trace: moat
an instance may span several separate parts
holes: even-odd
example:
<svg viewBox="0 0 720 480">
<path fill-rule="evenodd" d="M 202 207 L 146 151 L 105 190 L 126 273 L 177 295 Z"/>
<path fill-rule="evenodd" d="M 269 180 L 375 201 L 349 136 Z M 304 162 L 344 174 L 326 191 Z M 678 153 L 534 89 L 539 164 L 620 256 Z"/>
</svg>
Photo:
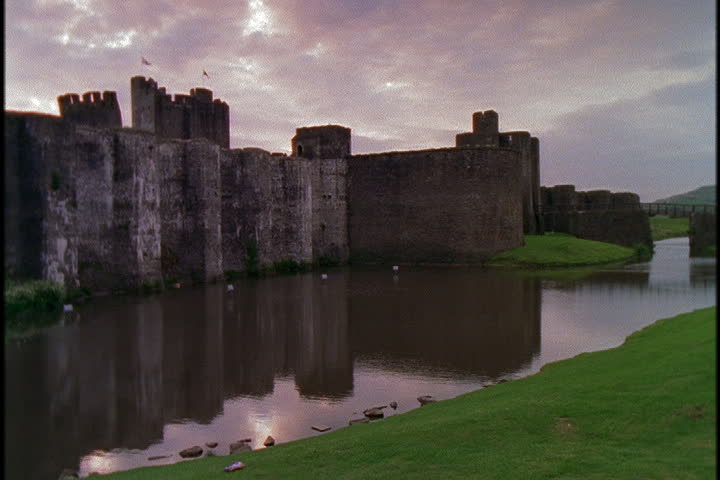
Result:
<svg viewBox="0 0 720 480">
<path fill-rule="evenodd" d="M 64 468 L 77 469 L 81 476 L 180 461 L 179 450 L 215 441 L 217 455 L 227 454 L 230 442 L 249 437 L 255 449 L 271 434 L 279 444 L 316 434 L 313 424 L 341 428 L 368 407 L 398 402 L 398 409 L 385 408 L 386 417 L 420 407 L 416 397 L 427 394 L 444 400 L 504 379 L 511 380 L 535 373 L 546 363 L 621 344 L 626 336 L 660 318 L 716 304 L 716 259 L 688 259 L 688 238 L 657 242 L 655 258 L 649 263 L 602 269 L 593 273 L 567 272 L 563 275 L 462 268 L 376 268 L 356 267 L 329 270 L 327 280 L 321 280 L 321 272 L 234 282 L 232 292 L 222 285 L 172 290 L 158 296 L 101 298 L 65 314 L 65 323 L 30 337 L 6 342 L 6 407 L 5 477 L 10 478 L 55 479 Z M 151 462 L 148 457 L 170 455 Z"/>
</svg>

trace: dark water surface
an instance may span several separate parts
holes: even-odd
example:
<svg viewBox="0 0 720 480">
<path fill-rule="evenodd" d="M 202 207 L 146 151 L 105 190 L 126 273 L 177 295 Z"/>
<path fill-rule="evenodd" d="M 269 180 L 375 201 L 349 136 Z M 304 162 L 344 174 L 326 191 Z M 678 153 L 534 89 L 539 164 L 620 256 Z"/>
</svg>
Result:
<svg viewBox="0 0 720 480">
<path fill-rule="evenodd" d="M 715 304 L 715 259 L 688 259 L 688 239 L 658 241 L 654 261 L 591 273 L 575 272 L 569 275 L 515 273 L 463 268 L 402 268 L 396 276 L 389 268 L 331 270 L 324 282 L 317 273 L 235 282 L 231 293 L 222 285 L 176 290 L 152 297 L 105 298 L 77 308 L 64 323 L 27 339 L 6 341 L 5 478 L 56 479 L 63 468 L 77 468 L 81 476 L 180 461 L 179 450 L 216 440 L 218 454 L 228 454 L 229 443 L 249 436 L 254 449 L 270 434 L 280 443 L 314 435 L 311 425 L 346 426 L 354 412 L 396 401 L 398 410 L 386 409 L 386 416 L 417 408 L 419 394 L 445 399 L 480 388 L 487 382 L 521 377 L 538 371 L 546 363 L 621 344 L 627 335 L 660 318 Z M 149 456 L 171 455 L 166 459 L 148 461 Z"/>
</svg>

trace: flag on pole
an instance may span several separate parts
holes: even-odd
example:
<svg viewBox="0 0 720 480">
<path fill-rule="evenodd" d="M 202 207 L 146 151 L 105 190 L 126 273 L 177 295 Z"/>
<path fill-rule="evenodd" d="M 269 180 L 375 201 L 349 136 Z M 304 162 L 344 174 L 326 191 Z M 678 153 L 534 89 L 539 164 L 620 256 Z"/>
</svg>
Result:
<svg viewBox="0 0 720 480">
<path fill-rule="evenodd" d="M 141 64 L 144 65 L 148 65 L 148 66 L 152 65 L 143 55 L 141 58 Z"/>
<path fill-rule="evenodd" d="M 203 71 L 203 76 L 208 78 L 209 80 L 210 78 L 210 77 L 206 71 L 204 69 Z"/>
</svg>

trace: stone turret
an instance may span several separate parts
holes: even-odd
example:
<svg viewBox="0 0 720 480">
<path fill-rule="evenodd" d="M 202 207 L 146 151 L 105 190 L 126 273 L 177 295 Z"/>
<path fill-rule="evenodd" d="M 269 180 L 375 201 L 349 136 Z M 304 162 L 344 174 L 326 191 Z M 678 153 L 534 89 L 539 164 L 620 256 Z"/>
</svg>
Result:
<svg viewBox="0 0 720 480">
<path fill-rule="evenodd" d="M 122 123 L 121 114 L 116 92 L 112 91 L 104 91 L 102 94 L 96 90 L 92 92 L 87 92 L 82 95 L 82 101 L 78 94 L 72 93 L 61 95 L 57 98 L 61 117 L 73 123 L 98 127 L 103 128 L 122 128 Z"/>
<path fill-rule="evenodd" d="M 472 117 L 473 131 L 456 135 L 456 148 L 471 147 L 477 148 L 498 147 L 510 148 L 521 152 L 521 177 L 517 180 L 522 184 L 523 194 L 523 225 L 525 234 L 541 234 L 544 230 L 540 208 L 539 161 L 539 142 L 537 138 L 532 136 L 526 131 L 499 132 L 499 118 L 497 113 L 493 110 L 475 112 Z"/>
<path fill-rule="evenodd" d="M 305 158 L 312 159 L 318 158 L 323 159 L 338 159 L 350 156 L 351 152 L 351 129 L 337 125 L 328 125 L 326 126 L 304 127 L 296 129 L 296 134 L 292 141 L 292 155 Z"/>
<path fill-rule="evenodd" d="M 472 117 L 473 121 L 473 131 L 456 135 L 456 147 L 471 146 L 479 147 L 482 146 L 499 146 L 498 114 L 493 110 L 489 110 L 482 112 L 475 112 Z"/>
</svg>

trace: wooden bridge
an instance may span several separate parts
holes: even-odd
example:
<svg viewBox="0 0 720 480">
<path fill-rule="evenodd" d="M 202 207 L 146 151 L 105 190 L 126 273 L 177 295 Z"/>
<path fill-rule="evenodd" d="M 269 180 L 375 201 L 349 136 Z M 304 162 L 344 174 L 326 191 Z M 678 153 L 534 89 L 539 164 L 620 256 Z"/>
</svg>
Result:
<svg viewBox="0 0 720 480">
<path fill-rule="evenodd" d="M 710 204 L 686 205 L 665 203 L 640 203 L 640 207 L 644 210 L 647 211 L 650 216 L 657 215 L 665 215 L 673 217 L 688 217 L 693 213 L 697 212 L 702 213 L 716 213 L 716 204 Z"/>
</svg>

